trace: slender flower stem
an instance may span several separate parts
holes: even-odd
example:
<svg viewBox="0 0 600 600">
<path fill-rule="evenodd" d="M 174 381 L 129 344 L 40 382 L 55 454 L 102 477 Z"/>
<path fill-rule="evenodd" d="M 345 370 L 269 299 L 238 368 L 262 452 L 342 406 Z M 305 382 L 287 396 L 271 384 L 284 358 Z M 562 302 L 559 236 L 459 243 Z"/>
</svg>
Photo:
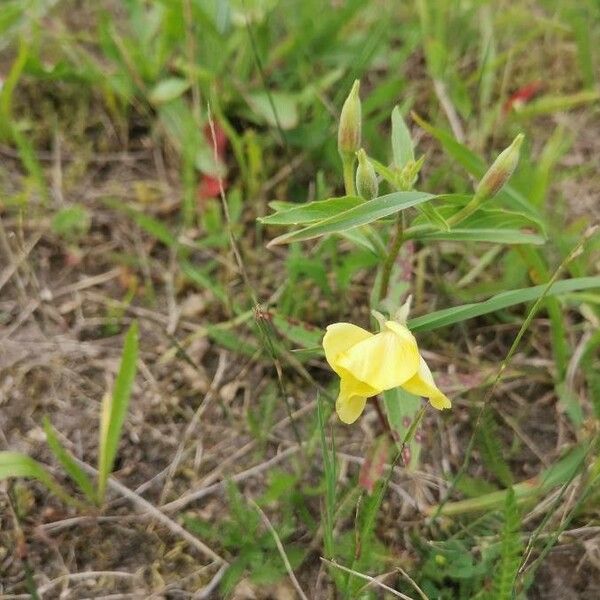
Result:
<svg viewBox="0 0 600 600">
<path fill-rule="evenodd" d="M 480 195 L 476 194 L 461 210 L 449 218 L 447 220 L 448 225 L 452 227 L 458 224 L 470 216 L 479 209 L 484 199 Z"/>
<path fill-rule="evenodd" d="M 346 195 L 355 196 L 356 192 L 354 178 L 354 170 L 355 158 L 352 156 L 342 156 L 343 167 L 343 171 L 344 183 Z"/>
<path fill-rule="evenodd" d="M 392 269 L 404 241 L 404 224 L 402 215 L 399 213 L 396 220 L 396 232 L 385 261 L 383 267 L 382 275 L 379 292 L 379 302 L 387 297 Z"/>
<path fill-rule="evenodd" d="M 396 444 L 397 441 L 392 428 L 387 417 L 382 408 L 379 396 L 375 396 L 370 399 L 376 411 L 378 418 L 383 430 L 389 437 L 393 444 Z"/>
</svg>

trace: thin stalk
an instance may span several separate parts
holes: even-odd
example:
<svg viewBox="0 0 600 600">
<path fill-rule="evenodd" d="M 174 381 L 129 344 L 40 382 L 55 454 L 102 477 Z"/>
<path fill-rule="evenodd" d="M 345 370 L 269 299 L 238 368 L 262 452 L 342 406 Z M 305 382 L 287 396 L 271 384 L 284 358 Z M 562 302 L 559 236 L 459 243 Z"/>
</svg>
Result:
<svg viewBox="0 0 600 600">
<path fill-rule="evenodd" d="M 382 275 L 378 298 L 379 302 L 387 296 L 392 269 L 404 241 L 404 221 L 401 213 L 398 213 L 396 220 L 396 231 L 385 261 L 383 267 Z"/>
<path fill-rule="evenodd" d="M 343 173 L 344 183 L 346 195 L 352 196 L 356 196 L 356 193 L 354 177 L 354 173 L 355 157 L 344 156 L 342 157 L 343 169 Z"/>
<path fill-rule="evenodd" d="M 447 222 L 450 227 L 453 227 L 463 221 L 477 211 L 485 198 L 480 197 L 476 194 L 464 207 L 451 217 L 447 219 Z"/>
</svg>

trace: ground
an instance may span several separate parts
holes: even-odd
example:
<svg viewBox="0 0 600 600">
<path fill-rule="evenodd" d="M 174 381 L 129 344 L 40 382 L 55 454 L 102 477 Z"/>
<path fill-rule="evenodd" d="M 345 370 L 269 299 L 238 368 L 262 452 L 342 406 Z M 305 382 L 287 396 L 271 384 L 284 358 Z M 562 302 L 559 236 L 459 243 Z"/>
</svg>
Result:
<svg viewBox="0 0 600 600">
<path fill-rule="evenodd" d="M 141 330 L 138 369 L 107 501 L 102 507 L 71 508 L 36 481 L 4 479 L 0 501 L 0 592 L 7 598 L 29 598 L 28 578 L 33 577 L 41 598 L 217 598 L 225 571 L 211 551 L 231 562 L 253 555 L 228 598 L 292 599 L 298 595 L 282 567 L 276 577 L 264 566 L 279 559 L 268 528 L 246 503 L 255 499 L 283 538 L 300 585 L 309 598 L 339 598 L 323 564 L 324 468 L 317 427 L 317 399 L 335 395 L 336 384 L 321 355 L 298 359 L 276 316 L 289 326 L 301 321 L 317 332 L 336 319 L 368 324 L 365 300 L 374 284 L 374 268 L 359 269 L 344 289 L 331 271 L 325 274 L 331 293 L 325 293 L 305 271 L 292 272 L 288 249 L 264 247 L 277 232 L 256 226 L 256 217 L 268 213 L 267 201 L 304 189 L 314 195 L 320 168 L 312 149 L 273 149 L 276 128 L 252 121 L 231 102 L 231 126 L 241 136 L 254 127 L 265 155 L 252 196 L 244 197 L 233 231 L 243 259 L 247 283 L 228 244 L 223 219 L 211 225 L 212 212 L 220 213 L 219 197 L 193 198 L 199 218 L 191 224 L 180 224 L 185 185 L 181 167 L 183 152 L 157 124 L 158 114 L 136 99 L 126 110 L 116 110 L 110 95 L 25 74 L 12 101 L 14 114 L 25 115 L 46 191 L 42 193 L 17 144 L 6 138 L 0 148 L 0 257 L 0 440 L 3 450 L 19 451 L 43 463 L 71 492 L 75 492 L 48 448 L 42 423 L 48 416 L 67 450 L 89 466 L 97 463 L 100 404 L 117 376 L 126 329 L 136 320 Z M 381 581 L 413 595 L 416 591 L 395 568 L 423 577 L 436 545 L 469 532 L 469 554 L 476 563 L 498 530 L 470 531 L 477 512 L 431 525 L 426 510 L 442 500 L 451 477 L 461 466 L 481 400 L 527 313 L 521 308 L 497 318 L 486 316 L 421 336 L 426 358 L 455 407 L 449 415 L 427 410 L 420 432 L 424 450 L 417 471 L 396 467 L 374 526 L 382 565 L 372 575 L 390 574 Z M 577 367 L 597 314 L 597 300 L 575 298 L 561 305 L 569 349 L 566 392 L 577 398 L 585 418 L 580 429 L 574 427 L 557 392 L 552 316 L 542 310 L 526 333 L 492 400 L 500 449 L 516 483 L 531 479 L 598 431 L 591 385 Z M 549 243 L 549 265 L 557 266 L 571 240 L 599 218 L 600 181 L 593 162 L 600 153 L 598 102 L 553 111 L 525 124 L 531 139 L 530 164 L 536 166 L 545 158 L 556 178 L 548 178 L 545 205 L 554 236 L 565 222 L 565 238 Z M 536 574 L 527 598 L 596 598 L 600 593 L 597 493 L 565 523 L 590 473 L 581 472 L 565 487 L 522 505 L 523 540 L 540 526 L 547 537 L 566 525 Z M 400 255 L 416 293 L 415 315 L 484 298 L 518 254 L 501 251 L 497 263 L 487 267 L 479 290 L 460 283 L 478 264 L 480 255 L 450 241 Z M 330 419 L 339 465 L 338 536 L 352 539 L 357 497 L 356 477 L 383 426 L 373 405 L 352 429 Z M 447 124 L 428 74 L 424 50 L 416 47 L 407 61 L 416 112 Z M 410 128 L 428 159 L 421 178 L 435 187 L 454 184 L 458 167 L 449 163 L 438 142 L 411 122 Z M 514 88 L 537 62 L 551 62 L 555 79 L 562 78 L 564 92 L 578 91 L 574 51 L 554 62 L 548 46 L 539 42 L 534 53 L 516 64 Z M 479 486 L 503 484 L 478 441 L 467 473 Z M 557 126 L 569 132 L 573 144 L 553 162 L 546 144 Z M 231 146 L 224 157 L 230 188 L 248 191 L 235 155 Z M 329 267 L 341 258 L 330 249 L 308 244 L 306 256 Z M 55 216 L 73 205 L 86 207 L 73 229 L 58 225 Z M 586 256 L 571 276 L 596 275 L 600 264 L 597 251 Z M 449 576 L 443 585 L 448 598 L 465 598 L 464 581 Z M 50 25 L 89 18 L 81 5 L 67 20 L 64 12 L 51 16 Z M 376 92 L 381 59 L 375 60 L 363 93 Z M 261 343 L 260 329 L 266 327 L 278 346 L 274 359 Z M 12 46 L 0 63 L 5 82 L 17 52 Z M 263 313 L 249 303 L 247 282 L 263 305 Z M 265 570 L 263 581 L 252 581 L 250 574 Z M 328 124 L 334 131 L 338 102 Z"/>
</svg>

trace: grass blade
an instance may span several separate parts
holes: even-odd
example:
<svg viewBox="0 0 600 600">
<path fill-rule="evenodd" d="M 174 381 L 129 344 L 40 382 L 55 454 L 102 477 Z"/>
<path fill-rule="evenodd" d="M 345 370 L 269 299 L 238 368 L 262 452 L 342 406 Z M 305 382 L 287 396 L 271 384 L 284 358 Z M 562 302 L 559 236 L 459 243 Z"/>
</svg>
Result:
<svg viewBox="0 0 600 600">
<path fill-rule="evenodd" d="M 520 503 L 533 498 L 545 494 L 553 488 L 566 483 L 579 471 L 587 451 L 587 445 L 581 445 L 572 449 L 560 460 L 536 476 L 532 478 L 514 485 L 512 489 L 518 502 Z M 473 498 L 446 503 L 442 506 L 436 505 L 427 508 L 427 514 L 432 515 L 438 514 L 448 516 L 467 514 L 475 512 L 485 512 L 500 509 L 506 502 L 507 489 L 492 492 Z"/>
<path fill-rule="evenodd" d="M 492 297 L 482 302 L 463 305 L 438 311 L 409 320 L 409 326 L 412 331 L 426 331 L 435 329 L 493 312 L 518 304 L 536 300 L 543 296 L 554 296 L 574 291 L 595 288 L 600 288 L 600 276 L 592 276 L 559 281 L 553 284 L 546 292 L 547 284 L 503 292 Z"/>
<path fill-rule="evenodd" d="M 107 394 L 103 399 L 100 430 L 100 448 L 98 468 L 99 473 L 98 480 L 98 491 L 97 496 L 99 501 L 103 500 L 106 488 L 106 484 L 113 467 L 122 428 L 127 410 L 135 376 L 138 351 L 138 325 L 134 322 L 129 329 L 126 335 L 121 359 L 121 363 L 112 394 Z"/>
<path fill-rule="evenodd" d="M 93 483 L 85 472 L 77 463 L 66 448 L 61 444 L 55 431 L 49 419 L 46 416 L 43 421 L 43 428 L 46 435 L 48 446 L 65 471 L 78 486 L 92 504 L 96 502 L 96 492 Z"/>
<path fill-rule="evenodd" d="M 480 242 L 498 244 L 530 244 L 541 245 L 545 243 L 544 237 L 536 234 L 521 231 L 513 229 L 487 229 L 461 228 L 448 231 L 435 231 L 415 235 L 415 239 L 419 239 L 431 241 L 453 241 Z"/>
<path fill-rule="evenodd" d="M 17 452 L 8 451 L 4 451 L 0 453 L 0 480 L 18 477 L 36 479 L 63 501 L 72 506 L 81 507 L 81 503 L 71 496 L 55 479 L 47 470 L 45 466 L 28 456 Z"/>
<path fill-rule="evenodd" d="M 319 221 L 333 217 L 344 211 L 364 203 L 364 199 L 356 196 L 342 196 L 344 197 L 331 198 L 290 207 L 284 210 L 280 210 L 272 214 L 262 218 L 257 218 L 261 223 L 269 225 L 297 225 Z"/>
</svg>

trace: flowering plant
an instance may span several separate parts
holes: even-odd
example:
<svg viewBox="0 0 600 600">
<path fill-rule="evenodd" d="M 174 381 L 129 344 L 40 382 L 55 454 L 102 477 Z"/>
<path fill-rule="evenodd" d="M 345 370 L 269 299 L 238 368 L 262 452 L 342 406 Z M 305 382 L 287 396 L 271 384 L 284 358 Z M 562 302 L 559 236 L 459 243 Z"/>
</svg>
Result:
<svg viewBox="0 0 600 600">
<path fill-rule="evenodd" d="M 417 158 L 410 132 L 397 107 L 392 111 L 391 126 L 392 161 L 387 165 L 369 156 L 362 144 L 360 85 L 356 80 L 342 108 L 338 130 L 338 150 L 342 165 L 345 195 L 300 205 L 283 202 L 273 203 L 276 212 L 260 220 L 265 224 L 294 226 L 298 228 L 272 239 L 269 246 L 336 234 L 369 250 L 379 258 L 379 267 L 370 301 L 371 308 L 380 325 L 380 332 L 374 333 L 350 323 L 340 322 L 329 325 L 322 341 L 325 358 L 340 380 L 336 409 L 340 420 L 346 423 L 354 423 L 363 412 L 367 399 L 382 395 L 390 426 L 402 437 L 414 425 L 423 396 L 436 409 L 450 409 L 451 401 L 436 385 L 431 370 L 421 355 L 416 340 L 407 323 L 408 303 L 398 310 L 398 304 L 409 287 L 406 282 L 398 282 L 403 273 L 397 257 L 406 243 L 429 243 L 440 240 L 525 244 L 542 244 L 544 239 L 534 217 L 525 213 L 505 209 L 489 208 L 490 201 L 500 193 L 517 166 L 523 136 L 519 134 L 483 175 L 471 195 L 459 194 L 436 195 L 414 189 L 425 157 Z M 383 311 L 396 317 L 387 319 L 377 311 Z M 426 130 L 428 123 L 414 117 Z M 381 194 L 387 186 L 389 192 Z"/>
</svg>

